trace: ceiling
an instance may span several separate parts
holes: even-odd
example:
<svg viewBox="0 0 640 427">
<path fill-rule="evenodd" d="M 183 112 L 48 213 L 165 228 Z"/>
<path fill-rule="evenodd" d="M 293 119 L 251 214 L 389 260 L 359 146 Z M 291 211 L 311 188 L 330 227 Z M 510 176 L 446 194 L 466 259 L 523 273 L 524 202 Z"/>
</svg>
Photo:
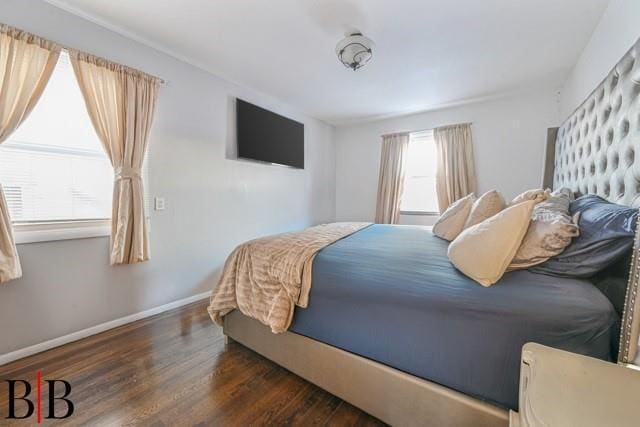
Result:
<svg viewBox="0 0 640 427">
<path fill-rule="evenodd" d="M 608 0 L 267 0 L 192 0 L 170 1 L 146 0 L 47 0 L 53 4 L 94 20 L 236 83 L 271 95 L 298 108 L 309 115 L 334 124 L 338 124 L 425 110 L 440 106 L 480 99 L 539 85 L 561 85 L 578 58 L 606 7 Z M 335 44 L 348 32 L 357 28 L 376 43 L 372 61 L 355 73 L 340 64 L 334 52 Z"/>
</svg>

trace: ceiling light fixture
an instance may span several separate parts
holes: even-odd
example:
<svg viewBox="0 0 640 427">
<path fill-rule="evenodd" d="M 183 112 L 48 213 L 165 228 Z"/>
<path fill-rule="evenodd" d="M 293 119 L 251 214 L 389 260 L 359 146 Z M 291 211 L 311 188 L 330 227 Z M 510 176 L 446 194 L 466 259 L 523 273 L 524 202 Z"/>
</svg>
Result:
<svg viewBox="0 0 640 427">
<path fill-rule="evenodd" d="M 355 71 L 365 65 L 372 58 L 372 49 L 374 45 L 371 39 L 364 36 L 361 33 L 357 32 L 349 35 L 339 42 L 336 47 L 336 53 L 339 59 L 345 67 L 349 68 Z"/>
</svg>

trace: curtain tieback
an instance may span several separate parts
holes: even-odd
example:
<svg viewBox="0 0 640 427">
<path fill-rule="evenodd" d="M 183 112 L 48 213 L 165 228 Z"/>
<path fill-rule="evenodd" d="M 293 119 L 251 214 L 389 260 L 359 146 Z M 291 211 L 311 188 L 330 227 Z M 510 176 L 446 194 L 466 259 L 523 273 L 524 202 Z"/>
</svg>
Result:
<svg viewBox="0 0 640 427">
<path fill-rule="evenodd" d="M 121 166 L 114 169 L 115 181 L 126 179 L 141 179 L 140 169 L 125 166 Z"/>
</svg>

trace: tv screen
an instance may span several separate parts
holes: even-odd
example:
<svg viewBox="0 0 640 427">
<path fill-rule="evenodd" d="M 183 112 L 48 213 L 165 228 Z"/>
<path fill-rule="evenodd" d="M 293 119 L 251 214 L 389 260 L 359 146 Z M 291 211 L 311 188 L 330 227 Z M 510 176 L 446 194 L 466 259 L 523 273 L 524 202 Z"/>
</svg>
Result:
<svg viewBox="0 0 640 427">
<path fill-rule="evenodd" d="M 300 123 L 241 100 L 237 99 L 236 107 L 237 119 L 237 137 L 238 157 L 248 159 L 290 166 L 304 169 L 304 125 Z"/>
</svg>

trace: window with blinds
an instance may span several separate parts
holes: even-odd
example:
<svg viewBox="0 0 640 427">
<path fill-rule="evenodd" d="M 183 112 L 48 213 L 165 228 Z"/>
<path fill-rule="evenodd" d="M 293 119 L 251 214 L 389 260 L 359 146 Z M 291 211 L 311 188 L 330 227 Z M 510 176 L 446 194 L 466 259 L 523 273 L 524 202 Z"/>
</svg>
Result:
<svg viewBox="0 0 640 427">
<path fill-rule="evenodd" d="M 111 218 L 113 171 L 107 156 L 95 132 L 87 112 L 67 54 L 63 52 L 47 86 L 41 98 L 30 115 L 14 133 L 0 147 L 0 183 L 3 187 L 12 220 L 15 224 L 64 221 L 107 220 Z M 146 177 L 146 167 L 142 174 Z"/>
<path fill-rule="evenodd" d="M 435 186 L 437 154 L 436 147 L 432 131 L 415 132 L 410 135 L 409 149 L 406 164 L 406 168 L 404 188 L 401 201 L 401 213 L 438 213 L 438 207 Z"/>
</svg>

